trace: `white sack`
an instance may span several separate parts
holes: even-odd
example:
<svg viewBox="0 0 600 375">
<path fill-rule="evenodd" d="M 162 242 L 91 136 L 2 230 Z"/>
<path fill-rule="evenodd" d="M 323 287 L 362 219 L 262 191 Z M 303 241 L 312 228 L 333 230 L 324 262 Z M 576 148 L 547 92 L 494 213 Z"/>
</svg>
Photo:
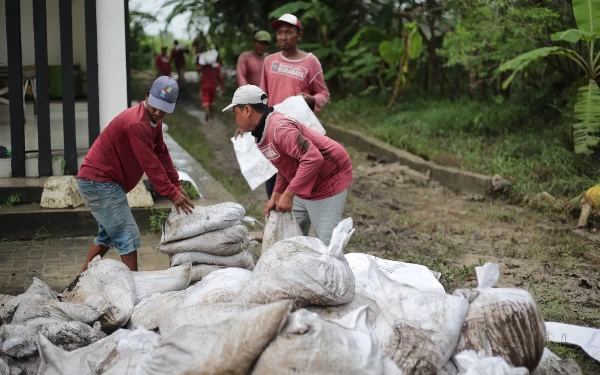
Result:
<svg viewBox="0 0 600 375">
<path fill-rule="evenodd" d="M 156 329 L 161 318 L 170 314 L 174 311 L 176 306 L 182 302 L 186 291 L 172 291 L 174 292 L 158 293 L 144 299 L 135 306 L 129 322 L 127 328 L 133 329 L 140 326 L 150 330 Z"/>
<path fill-rule="evenodd" d="M 71 351 L 66 351 L 54 345 L 43 335 L 39 335 L 37 347 L 41 361 L 38 373 L 41 375 L 63 375 L 67 374 L 92 375 L 93 368 L 100 362 L 105 359 L 112 350 L 116 349 L 118 342 L 128 331 L 120 329 L 109 336 L 95 342 L 87 346 Z"/>
<path fill-rule="evenodd" d="M 201 265 L 193 265 L 190 274 L 190 282 L 196 282 L 201 280 L 212 272 L 223 269 L 226 267 L 209 265 L 205 265 L 199 264 Z"/>
<path fill-rule="evenodd" d="M 370 286 L 369 273 L 370 262 L 373 261 L 383 273 L 387 275 L 389 279 L 399 284 L 411 285 L 421 291 L 430 291 L 445 294 L 444 288 L 428 268 L 422 265 L 401 262 L 379 258 L 372 255 L 360 253 L 351 253 L 345 255 L 349 265 L 352 270 L 355 277 L 356 292 L 364 294 L 367 297 L 373 299 L 375 298 Z"/>
<path fill-rule="evenodd" d="M 199 304 L 186 307 L 179 307 L 169 314 L 164 315 L 160 320 L 159 325 L 159 330 L 162 336 L 167 336 L 180 327 L 190 325 L 199 327 L 216 325 L 240 314 L 248 310 L 248 307 L 233 303 L 216 303 L 214 304 Z"/>
<path fill-rule="evenodd" d="M 299 95 L 289 97 L 282 102 L 274 106 L 275 111 L 279 112 L 298 121 L 299 122 L 304 125 L 315 130 L 324 136 L 327 133 L 313 111 L 310 108 L 303 97 Z"/>
<path fill-rule="evenodd" d="M 303 233 L 299 225 L 297 224 L 292 212 L 279 212 L 272 210 L 266 220 L 262 243 L 262 254 L 276 243 L 286 239 L 298 236 L 303 236 Z"/>
<path fill-rule="evenodd" d="M 373 262 L 369 270 L 370 284 L 381 312 L 377 318 L 375 331 L 381 344 L 384 355 L 390 357 L 404 373 L 434 374 L 446 364 L 450 358 L 458 341 L 462 325 L 468 310 L 468 302 L 464 297 L 442 294 L 435 292 L 422 292 L 411 286 L 399 284 L 393 281 Z"/>
<path fill-rule="evenodd" d="M 330 320 L 333 319 L 339 319 L 358 308 L 366 306 L 370 308 L 367 311 L 367 320 L 370 326 L 374 326 L 376 319 L 380 312 L 379 308 L 374 300 L 367 297 L 360 293 L 355 292 L 353 299 L 350 303 L 334 306 L 323 306 L 311 305 L 306 307 L 306 309 L 317 314 L 322 318 Z"/>
<path fill-rule="evenodd" d="M 186 252 L 198 252 L 220 256 L 229 256 L 237 254 L 244 250 L 248 249 L 250 240 L 248 231 L 244 225 L 236 225 L 231 227 L 211 232 L 206 233 L 190 238 L 174 242 L 166 243 L 159 245 L 158 250 L 165 254 L 171 255 Z"/>
<path fill-rule="evenodd" d="M 262 304 L 280 300 L 293 300 L 296 308 L 311 305 L 338 305 L 352 302 L 355 288 L 353 275 L 342 252 L 353 232 L 351 218 L 347 218 L 334 229 L 329 247 L 325 246 L 319 239 L 308 237 L 296 237 L 278 242 L 260 258 L 248 283 L 241 293 L 242 303 L 249 304 L 255 303 Z"/>
<path fill-rule="evenodd" d="M 9 324 L 12 320 L 14 314 L 20 302 L 22 295 L 17 296 L 13 296 L 0 294 L 0 325 Z"/>
<path fill-rule="evenodd" d="M 247 251 L 243 251 L 235 255 L 229 256 L 219 256 L 196 252 L 190 252 L 174 254 L 169 256 L 172 267 L 186 263 L 212 265 L 226 267 L 231 267 L 246 268 L 251 270 L 255 267 L 253 256 Z"/>
<path fill-rule="evenodd" d="M 151 351 L 159 345 L 159 335 L 152 331 L 141 328 L 138 328 L 132 331 L 129 331 L 120 338 L 116 348 L 112 350 L 105 358 L 96 365 L 93 372 L 94 374 L 117 375 L 140 375 L 141 373 L 136 368 L 140 362 L 149 359 Z M 170 371 L 165 371 L 165 374 L 170 374 Z"/>
<path fill-rule="evenodd" d="M 215 374 L 245 375 L 249 373 L 252 366 L 258 357 L 275 336 L 286 320 L 291 308 L 289 300 L 253 308 L 219 324 L 204 327 L 190 326 L 182 326 L 163 338 L 158 346 L 149 352 L 144 358 L 133 360 L 137 365 L 130 373 L 138 375 L 165 374 L 179 375 L 196 373 Z M 122 374 L 126 372 L 115 372 L 111 369 L 108 374 Z"/>
<path fill-rule="evenodd" d="M 86 304 L 102 314 L 100 320 L 104 329 L 116 329 L 126 324 L 132 313 L 135 301 L 135 285 L 132 273 L 127 266 L 118 261 L 110 259 L 102 259 L 98 256 L 89 263 L 88 269 L 73 281 L 62 294 L 63 299 L 69 302 Z"/>
<path fill-rule="evenodd" d="M 7 362 L 11 368 L 11 375 L 38 375 L 38 371 L 40 360 L 38 356 L 26 359 L 16 359 L 9 357 L 5 358 Z"/>
<path fill-rule="evenodd" d="M 228 202 L 210 206 L 196 206 L 190 215 L 183 214 L 179 214 L 173 209 L 163 224 L 162 232 L 161 243 L 171 242 L 185 239 L 197 236 L 201 234 L 226 228 L 241 224 L 241 220 L 245 215 L 245 210 L 240 204 L 232 202 Z"/>
<path fill-rule="evenodd" d="M 244 269 L 238 268 L 227 268 L 213 272 L 204 278 L 198 283 L 187 289 L 183 300 L 178 307 L 179 308 L 201 304 L 208 304 L 224 302 L 233 302 L 238 299 L 241 291 L 247 283 L 253 272 Z"/>
<path fill-rule="evenodd" d="M 498 356 L 503 358 L 511 365 L 517 367 L 525 367 L 532 371 L 536 368 L 542 357 L 546 340 L 546 331 L 543 318 L 532 296 L 526 290 L 507 288 L 493 288 L 499 277 L 498 265 L 489 263 L 481 267 L 475 267 L 480 288 L 473 290 L 456 290 L 454 295 L 463 295 L 469 299 L 470 305 L 456 350 L 456 354 L 466 350 L 484 351 L 486 356 Z"/>
<path fill-rule="evenodd" d="M 486 357 L 485 353 L 482 351 L 478 353 L 472 350 L 466 350 L 454 356 L 454 360 L 461 375 L 479 375 L 483 374 L 488 375 L 529 375 L 529 371 L 524 367 L 515 368 L 511 366 L 501 357 Z"/>
<path fill-rule="evenodd" d="M 191 263 L 187 263 L 176 267 L 172 267 L 166 270 L 132 272 L 135 285 L 136 303 L 137 304 L 144 299 L 156 293 L 163 293 L 183 290 L 187 288 L 190 282 Z"/>
<path fill-rule="evenodd" d="M 255 138 L 249 133 L 245 133 L 235 138 L 231 138 L 235 154 L 242 174 L 252 190 L 254 190 L 277 173 L 277 169 L 272 164 L 261 152 L 256 145 Z"/>
<path fill-rule="evenodd" d="M 299 310 L 291 314 L 286 325 L 277 337 L 265 350 L 259 358 L 254 368 L 253 375 L 274 374 L 355 374 L 359 375 L 366 374 L 380 375 L 384 373 L 384 363 L 379 344 L 374 334 L 367 324 L 367 307 L 363 307 L 349 313 L 341 319 L 329 321 L 321 318 L 316 314 L 304 309 Z"/>
</svg>

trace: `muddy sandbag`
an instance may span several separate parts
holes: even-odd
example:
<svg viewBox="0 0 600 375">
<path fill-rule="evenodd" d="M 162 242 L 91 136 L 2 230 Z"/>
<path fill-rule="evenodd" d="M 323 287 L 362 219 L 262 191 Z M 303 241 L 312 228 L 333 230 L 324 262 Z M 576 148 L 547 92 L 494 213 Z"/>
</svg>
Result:
<svg viewBox="0 0 600 375">
<path fill-rule="evenodd" d="M 318 238 L 304 237 L 296 237 L 279 242 L 274 245 L 259 259 L 250 279 L 240 295 L 243 303 L 249 304 L 253 303 L 262 304 L 280 300 L 294 300 L 296 308 L 311 305 L 339 305 L 352 302 L 355 290 L 354 277 L 343 254 L 343 250 L 354 231 L 351 218 L 347 218 L 334 229 L 330 245 L 326 246 Z"/>
<path fill-rule="evenodd" d="M 207 304 L 229 302 L 233 302 L 239 300 L 239 296 L 241 291 L 248 282 L 253 272 L 240 268 L 224 268 L 224 269 L 213 272 L 204 278 L 198 283 L 187 289 L 183 300 L 178 307 L 179 308 L 201 304 Z"/>
<path fill-rule="evenodd" d="M 12 323 L 11 322 L 14 314 L 20 302 L 22 295 L 17 296 L 13 296 L 0 294 L 0 325 Z"/>
<path fill-rule="evenodd" d="M 30 320 L 38 318 L 47 318 L 52 320 L 65 322 L 72 321 L 79 321 L 88 324 L 92 324 L 99 319 L 101 313 L 86 305 L 78 303 L 60 302 L 58 298 L 58 294 L 42 281 L 34 276 L 32 284 L 25 293 L 21 295 L 20 301 L 13 316 L 11 323 L 14 324 L 23 323 Z"/>
<path fill-rule="evenodd" d="M 134 307 L 134 309 L 127 327 L 132 329 L 140 326 L 150 330 L 156 329 L 161 318 L 170 315 L 175 309 L 175 307 L 181 303 L 185 295 L 185 291 L 174 291 L 176 292 L 158 293 L 144 299 Z"/>
<path fill-rule="evenodd" d="M 240 224 L 245 214 L 245 210 L 240 204 L 231 202 L 209 206 L 196 206 L 190 215 L 180 215 L 173 209 L 163 224 L 161 240 L 161 244 L 191 238 L 209 232 L 220 230 Z"/>
<path fill-rule="evenodd" d="M 434 374 L 446 364 L 452 355 L 459 338 L 462 326 L 469 307 L 467 299 L 461 296 L 456 296 L 431 292 L 424 292 L 408 285 L 403 285 L 389 279 L 387 275 L 379 269 L 376 263 L 372 262 L 369 271 L 370 285 L 375 297 L 376 302 L 381 311 L 376 321 L 375 331 L 381 345 L 383 354 L 391 358 L 402 371 L 408 374 Z"/>
<path fill-rule="evenodd" d="M 237 316 L 241 313 L 248 310 L 249 308 L 240 304 L 230 303 L 216 303 L 214 304 L 201 304 L 175 309 L 172 313 L 164 315 L 160 320 L 159 325 L 159 330 L 162 336 L 166 336 L 170 334 L 178 328 L 183 326 L 190 325 L 199 327 L 215 325 L 233 317 Z"/>
<path fill-rule="evenodd" d="M 488 375 L 529 375 L 529 370 L 523 367 L 516 368 L 511 366 L 501 357 L 486 357 L 485 353 L 481 351 L 478 353 L 472 350 L 466 350 L 454 356 L 454 361 L 461 375 L 479 375 L 483 374 Z"/>
<path fill-rule="evenodd" d="M 290 238 L 298 236 L 303 236 L 303 232 L 291 212 L 278 212 L 273 210 L 269 212 L 269 216 L 266 220 L 262 242 L 262 253 L 263 253 L 277 242 Z"/>
<path fill-rule="evenodd" d="M 37 345 L 38 351 L 40 358 L 39 375 L 62 375 L 67 374 L 90 375 L 94 374 L 93 370 L 95 366 L 107 357 L 116 347 L 119 341 L 128 331 L 120 329 L 109 336 L 101 339 L 87 346 L 71 351 L 66 351 L 55 345 L 42 334 L 39 335 Z"/>
<path fill-rule="evenodd" d="M 229 256 L 219 256 L 196 252 L 188 252 L 175 254 L 169 256 L 172 267 L 186 263 L 210 265 L 225 267 L 231 267 L 246 268 L 252 270 L 255 265 L 253 257 L 248 251 L 245 250 L 235 255 Z"/>
<path fill-rule="evenodd" d="M 201 327 L 188 325 L 178 328 L 168 335 L 162 338 L 159 345 L 148 353 L 146 357 L 136 366 L 135 373 L 140 375 L 163 374 L 190 374 L 194 373 L 215 374 L 247 375 L 258 357 L 277 334 L 286 321 L 291 309 L 291 301 L 281 301 L 275 303 L 255 307 L 219 324 Z"/>
<path fill-rule="evenodd" d="M 253 375 L 272 374 L 365 374 L 380 375 L 384 373 L 384 363 L 379 344 L 374 334 L 367 324 L 367 313 L 368 307 L 364 306 L 349 313 L 341 319 L 328 321 L 305 309 L 298 310 L 290 315 L 287 323 L 275 339 L 264 351 L 259 358 L 254 368 Z"/>
<path fill-rule="evenodd" d="M 380 312 L 379 308 L 374 300 L 359 293 L 355 293 L 353 299 L 350 303 L 334 306 L 323 306 L 311 305 L 306 307 L 306 309 L 317 314 L 322 318 L 330 320 L 333 319 L 340 319 L 349 313 L 361 307 L 368 306 L 367 315 L 367 320 L 370 326 L 374 326 L 375 321 Z"/>
<path fill-rule="evenodd" d="M 545 324 L 540 311 L 535 301 L 526 290 L 511 288 L 493 288 L 499 277 L 498 265 L 489 263 L 481 267 L 475 267 L 479 288 L 471 290 L 458 290 L 453 294 L 468 297 L 470 305 L 456 350 L 457 354 L 465 350 L 484 351 L 486 356 L 491 357 L 496 356 L 504 358 L 509 364 L 515 367 L 525 367 L 532 371 L 539 365 L 545 347 L 546 337 Z"/>
<path fill-rule="evenodd" d="M 220 266 L 206 265 L 200 264 L 198 265 L 193 265 L 191 269 L 190 276 L 190 282 L 196 282 L 201 280 L 212 272 L 226 268 L 224 267 Z"/>
<path fill-rule="evenodd" d="M 110 259 L 102 259 L 98 256 L 89 263 L 88 269 L 75 279 L 62 294 L 63 299 L 69 302 L 86 304 L 102 314 L 100 318 L 103 329 L 110 330 L 116 329 L 126 324 L 132 314 L 135 301 L 135 285 L 132 273 L 127 266 L 118 261 Z"/>
<path fill-rule="evenodd" d="M 184 252 L 198 252 L 220 256 L 229 256 L 237 254 L 249 247 L 249 233 L 245 225 L 236 225 L 231 227 L 211 232 L 206 233 L 193 237 L 174 242 L 160 244 L 158 248 L 162 253 L 171 255 Z"/>
<path fill-rule="evenodd" d="M 40 358 L 37 356 L 32 358 L 22 359 L 16 359 L 9 357 L 6 358 L 6 361 L 9 365 L 11 369 L 11 375 L 42 375 L 38 370 L 40 362 Z"/>
<path fill-rule="evenodd" d="M 73 350 L 90 344 L 106 336 L 101 330 L 101 325 L 98 323 L 91 327 L 88 325 L 77 321 L 65 322 L 59 322 L 53 321 L 43 318 L 29 320 L 26 324 L 11 324 L 0 327 L 0 350 L 3 354 L 17 358 L 25 358 L 33 356 L 37 354 L 37 348 L 36 344 L 39 332 L 47 337 L 50 341 L 66 350 Z"/>
<path fill-rule="evenodd" d="M 191 262 L 180 266 L 172 267 L 166 270 L 148 271 L 141 271 L 132 273 L 135 286 L 136 304 L 148 297 L 156 293 L 163 293 L 183 290 L 187 288 L 190 282 L 190 273 L 192 265 Z"/>
<path fill-rule="evenodd" d="M 141 373 L 136 368 L 140 362 L 148 358 L 150 352 L 159 345 L 159 335 L 152 331 L 141 328 L 138 328 L 132 331 L 127 331 L 118 341 L 116 348 L 112 349 L 101 361 L 96 364 L 93 373 L 96 374 L 115 375 L 132 374 L 140 375 Z M 165 374 L 170 374 L 170 371 L 166 371 Z"/>
</svg>

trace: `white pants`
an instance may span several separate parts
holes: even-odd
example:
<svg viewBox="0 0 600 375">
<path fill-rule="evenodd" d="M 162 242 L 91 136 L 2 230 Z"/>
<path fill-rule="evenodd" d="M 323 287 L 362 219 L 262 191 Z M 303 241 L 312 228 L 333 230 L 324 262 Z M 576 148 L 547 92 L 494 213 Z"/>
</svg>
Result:
<svg viewBox="0 0 600 375">
<path fill-rule="evenodd" d="M 293 204 L 293 213 L 296 220 L 306 237 L 309 232 L 311 221 L 314 226 L 317 237 L 326 245 L 329 245 L 334 228 L 338 225 L 341 220 L 347 194 L 347 190 L 346 190 L 332 197 L 320 200 L 308 200 L 297 197 L 294 197 Z"/>
</svg>

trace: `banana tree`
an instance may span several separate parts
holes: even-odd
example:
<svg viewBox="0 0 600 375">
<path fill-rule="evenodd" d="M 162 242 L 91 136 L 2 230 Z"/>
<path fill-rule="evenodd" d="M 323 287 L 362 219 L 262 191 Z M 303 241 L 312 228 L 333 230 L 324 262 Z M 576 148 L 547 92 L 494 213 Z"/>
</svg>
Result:
<svg viewBox="0 0 600 375">
<path fill-rule="evenodd" d="M 597 135 L 600 130 L 600 88 L 596 80 L 600 75 L 600 54 L 594 51 L 595 43 L 600 37 L 600 0 L 572 0 L 573 10 L 578 28 L 555 33 L 551 36 L 552 40 L 573 43 L 582 42 L 587 48 L 588 53 L 583 56 L 573 49 L 556 46 L 539 48 L 525 53 L 501 65 L 498 69 L 498 73 L 512 70 L 512 74 L 502 83 L 504 88 L 508 87 L 518 73 L 537 60 L 553 55 L 563 56 L 575 62 L 581 69 L 588 83 L 578 89 L 576 103 L 574 109 L 574 117 L 576 121 L 573 125 L 573 137 L 575 153 L 588 155 L 593 153 L 592 148 L 597 146 L 600 140 Z"/>
</svg>

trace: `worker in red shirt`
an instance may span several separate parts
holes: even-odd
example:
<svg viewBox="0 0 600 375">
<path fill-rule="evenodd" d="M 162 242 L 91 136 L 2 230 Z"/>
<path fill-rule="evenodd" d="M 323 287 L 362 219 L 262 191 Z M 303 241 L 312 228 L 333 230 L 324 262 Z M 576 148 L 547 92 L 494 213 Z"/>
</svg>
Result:
<svg viewBox="0 0 600 375">
<path fill-rule="evenodd" d="M 167 47 L 162 45 L 161 49 L 161 53 L 156 55 L 155 59 L 155 63 L 157 78 L 161 76 L 170 76 L 171 72 L 170 60 L 167 54 Z"/>
<path fill-rule="evenodd" d="M 267 159 L 277 168 L 278 172 L 272 196 L 264 207 L 264 213 L 267 217 L 272 209 L 279 211 L 293 211 L 293 215 L 306 236 L 312 223 L 318 238 L 328 245 L 333 231 L 341 219 L 345 203 L 348 188 L 352 180 L 352 168 L 349 154 L 340 144 L 303 124 L 276 111 L 267 105 L 267 96 L 263 90 L 253 85 L 246 85 L 237 89 L 233 96 L 232 103 L 222 111 L 233 110 L 237 124 L 245 132 L 252 132 L 258 148 Z"/>
<path fill-rule="evenodd" d="M 239 56 L 236 69 L 237 82 L 239 87 L 249 84 L 258 86 L 260 85 L 263 72 L 263 65 L 271 40 L 271 36 L 267 31 L 261 30 L 254 35 L 253 50 L 244 52 Z"/>
<path fill-rule="evenodd" d="M 88 152 L 77 176 L 78 187 L 84 202 L 98 223 L 99 229 L 83 266 L 83 272 L 87 269 L 89 262 L 97 255 L 104 256 L 110 247 L 116 247 L 119 251 L 122 261 L 133 271 L 137 271 L 137 250 L 140 246 L 140 233 L 128 204 L 126 194 L 134 188 L 145 172 L 152 184 L 162 196 L 168 197 L 174 204 L 178 213 L 191 213 L 194 205 L 182 188 L 179 177 L 163 139 L 162 128 L 162 121 L 166 114 L 174 111 L 179 90 L 178 83 L 172 78 L 163 76 L 156 79 L 150 89 L 146 90 L 145 101 L 124 111 L 114 118 L 101 133 Z"/>
<path fill-rule="evenodd" d="M 186 53 L 186 49 L 181 46 L 179 46 L 179 42 L 175 39 L 173 43 L 174 45 L 171 51 L 171 60 L 174 64 L 178 75 L 178 80 L 177 80 L 179 87 L 183 87 L 184 82 L 185 66 L 185 58 L 184 54 Z"/>
<path fill-rule="evenodd" d="M 205 111 L 205 120 L 208 121 L 213 118 L 214 109 L 214 105 L 216 98 L 217 86 L 220 85 L 221 89 L 221 94 L 225 94 L 225 85 L 221 67 L 221 65 L 218 61 L 216 49 L 198 55 L 196 63 L 196 69 L 200 75 L 201 104 Z"/>
</svg>

